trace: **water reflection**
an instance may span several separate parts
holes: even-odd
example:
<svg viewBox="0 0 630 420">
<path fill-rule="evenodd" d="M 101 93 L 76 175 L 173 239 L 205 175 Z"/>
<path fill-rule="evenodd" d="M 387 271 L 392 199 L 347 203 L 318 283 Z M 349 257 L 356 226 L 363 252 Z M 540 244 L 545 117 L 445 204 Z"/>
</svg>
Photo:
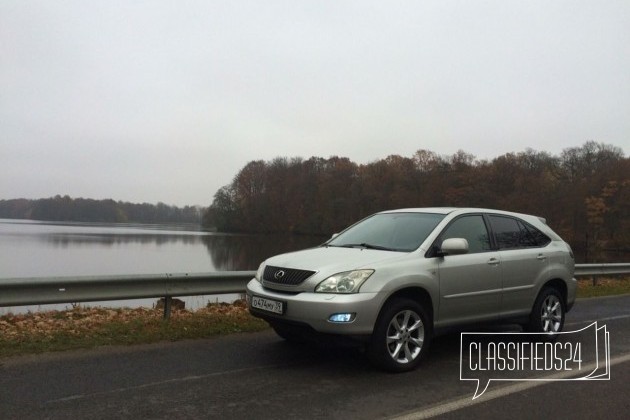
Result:
<svg viewBox="0 0 630 420">
<path fill-rule="evenodd" d="M 62 223 L 50 223 L 4 220 L 0 220 L 0 278 L 15 277 L 41 277 L 52 276 L 171 273 L 244 270 L 255 270 L 264 259 L 277 254 L 311 247 L 321 244 L 326 238 L 315 236 L 270 235 L 237 235 L 196 231 L 174 226 L 152 226 L 109 224 Z"/>
<path fill-rule="evenodd" d="M 287 236 L 233 235 L 198 231 L 172 226 L 105 225 L 101 224 L 51 223 L 5 220 L 0 219 L 0 282 L 4 278 L 85 276 L 136 274 L 195 273 L 216 271 L 255 270 L 264 259 L 276 254 L 315 246 L 323 242 L 326 238 L 309 236 Z M 207 302 L 235 300 L 239 295 L 221 296 L 184 298 L 189 308 L 204 306 Z M 132 301 L 97 302 L 84 305 L 103 306 L 152 306 L 154 299 Z M 25 307 L 0 308 L 0 313 L 34 311 L 45 309 L 63 309 L 66 305 L 45 305 Z"/>
<path fill-rule="evenodd" d="M 91 233 L 78 233 L 74 234 L 64 233 L 58 233 L 56 234 L 49 234 L 43 235 L 43 239 L 55 246 L 67 247 L 71 246 L 92 245 L 115 246 L 123 244 L 154 244 L 158 246 L 175 243 L 180 243 L 188 245 L 192 244 L 201 243 L 202 237 L 197 235 L 157 234 L 135 234 L 101 233 L 97 234 Z"/>
<path fill-rule="evenodd" d="M 88 233 L 56 233 L 42 235 L 42 240 L 55 247 L 67 248 L 85 246 L 101 246 L 110 247 L 135 244 L 142 245 L 169 246 L 177 244 L 193 246 L 203 244 L 208 250 L 215 268 L 220 271 L 239 270 L 252 270 L 257 268 L 259 263 L 268 257 L 282 253 L 303 249 L 319 245 L 325 241 L 325 237 L 315 236 L 268 235 L 235 235 L 215 233 L 206 233 L 202 235 L 180 234 L 152 234 Z"/>
<path fill-rule="evenodd" d="M 325 242 L 325 238 L 318 236 L 274 235 L 211 235 L 202 238 L 212 258 L 212 262 L 218 271 L 251 270 L 256 270 L 261 262 L 270 257 L 278 254 L 313 247 Z"/>
</svg>

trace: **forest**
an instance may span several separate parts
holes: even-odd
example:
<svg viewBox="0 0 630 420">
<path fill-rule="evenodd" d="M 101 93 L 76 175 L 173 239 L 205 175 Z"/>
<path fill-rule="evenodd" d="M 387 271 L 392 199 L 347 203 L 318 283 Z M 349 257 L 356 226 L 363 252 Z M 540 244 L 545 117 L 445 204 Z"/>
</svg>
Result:
<svg viewBox="0 0 630 420">
<path fill-rule="evenodd" d="M 465 151 L 446 156 L 422 149 L 410 157 L 394 155 L 366 164 L 357 164 L 344 157 L 312 157 L 308 159 L 279 157 L 269 161 L 258 160 L 249 162 L 237 173 L 232 182 L 216 192 L 213 202 L 203 215 L 203 226 L 226 232 L 287 233 L 329 235 L 374 212 L 397 208 L 447 206 L 493 208 L 537 215 L 545 218 L 550 226 L 572 246 L 579 262 L 625 261 L 630 258 L 630 159 L 626 158 L 622 149 L 612 145 L 589 141 L 581 146 L 564 149 L 559 156 L 533 150 L 505 154 L 489 160 L 480 160 Z"/>
<path fill-rule="evenodd" d="M 68 196 L 57 196 L 49 198 L 33 200 L 23 199 L 0 200 L 0 218 L 17 219 L 25 219 L 49 221 L 96 222 L 111 223 L 126 223 L 167 224 L 171 223 L 182 224 L 200 224 L 203 209 L 197 207 L 187 206 L 180 208 L 160 203 L 156 205 L 147 203 L 137 204 L 127 202 L 115 201 L 111 199 L 101 200 L 78 198 L 74 199 Z"/>
</svg>

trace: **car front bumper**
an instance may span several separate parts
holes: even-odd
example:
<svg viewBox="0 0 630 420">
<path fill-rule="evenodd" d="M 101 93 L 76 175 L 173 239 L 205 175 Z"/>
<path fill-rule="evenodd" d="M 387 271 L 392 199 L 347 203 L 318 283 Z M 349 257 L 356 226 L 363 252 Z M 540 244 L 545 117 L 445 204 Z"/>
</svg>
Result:
<svg viewBox="0 0 630 420">
<path fill-rule="evenodd" d="M 270 322 L 307 325 L 317 332 L 328 334 L 359 335 L 371 334 L 381 306 L 381 296 L 377 293 L 332 294 L 324 293 L 304 292 L 296 294 L 290 294 L 278 292 L 263 288 L 257 280 L 253 279 L 247 284 L 246 293 L 248 307 L 252 315 L 265 319 Z M 252 298 L 255 296 L 283 303 L 284 313 L 280 314 L 265 310 L 252 307 Z M 335 314 L 354 314 L 354 319 L 350 322 L 331 322 L 330 317 Z"/>
</svg>

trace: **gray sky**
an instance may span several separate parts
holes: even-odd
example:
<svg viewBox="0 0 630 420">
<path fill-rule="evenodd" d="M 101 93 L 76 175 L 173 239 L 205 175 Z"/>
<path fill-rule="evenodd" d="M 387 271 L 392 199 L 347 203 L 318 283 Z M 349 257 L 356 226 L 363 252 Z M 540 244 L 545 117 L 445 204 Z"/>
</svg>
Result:
<svg viewBox="0 0 630 420">
<path fill-rule="evenodd" d="M 216 190 L 227 184 L 248 161 L 278 157 L 344 156 L 363 164 L 394 154 L 410 157 L 420 148 L 451 155 L 460 148 L 483 159 L 532 148 L 556 154 L 592 139 L 630 150 L 630 1 L 547 1 L 322 1 L 209 0 L 181 1 L 1 0 L 0 9 L 0 199 L 49 197 L 54 195 L 184 205 L 209 205 Z"/>
</svg>

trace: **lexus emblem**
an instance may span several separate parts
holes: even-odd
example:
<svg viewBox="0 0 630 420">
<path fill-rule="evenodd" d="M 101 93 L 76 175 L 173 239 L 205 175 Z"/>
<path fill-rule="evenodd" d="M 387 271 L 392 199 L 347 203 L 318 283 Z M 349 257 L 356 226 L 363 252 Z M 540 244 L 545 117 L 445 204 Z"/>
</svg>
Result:
<svg viewBox="0 0 630 420">
<path fill-rule="evenodd" d="M 286 274 L 285 271 L 281 270 L 279 270 L 274 274 L 274 278 L 277 280 L 278 280 L 282 279 L 285 275 Z"/>
</svg>

